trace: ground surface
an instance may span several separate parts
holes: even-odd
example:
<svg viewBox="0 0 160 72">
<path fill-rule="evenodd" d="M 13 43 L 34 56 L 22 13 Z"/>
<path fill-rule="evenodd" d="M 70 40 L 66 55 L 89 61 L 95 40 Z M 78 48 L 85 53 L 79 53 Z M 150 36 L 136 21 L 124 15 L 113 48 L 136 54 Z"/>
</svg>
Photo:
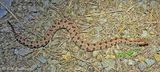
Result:
<svg viewBox="0 0 160 72">
<path fill-rule="evenodd" d="M 4 16 L 0 18 L 0 71 L 10 71 L 29 72 L 31 71 L 38 72 L 42 71 L 47 72 L 160 72 L 160 0 L 14 0 L 9 8 L 7 5 L 8 13 Z M 8 19 L 14 26 L 17 31 L 28 37 L 32 40 L 37 39 L 42 37 L 44 32 L 46 31 L 48 27 L 52 25 L 56 19 L 61 19 L 65 17 L 69 18 L 75 22 L 76 22 L 81 31 L 82 36 L 86 39 L 94 43 L 95 42 L 116 37 L 139 38 L 144 38 L 149 41 L 149 45 L 145 47 L 140 47 L 132 45 L 119 44 L 110 48 L 102 50 L 91 52 L 87 52 L 81 49 L 73 43 L 68 32 L 64 30 L 58 31 L 52 39 L 50 43 L 46 47 L 42 47 L 38 49 L 30 49 L 20 44 L 16 41 L 12 32 L 7 22 Z"/>
</svg>

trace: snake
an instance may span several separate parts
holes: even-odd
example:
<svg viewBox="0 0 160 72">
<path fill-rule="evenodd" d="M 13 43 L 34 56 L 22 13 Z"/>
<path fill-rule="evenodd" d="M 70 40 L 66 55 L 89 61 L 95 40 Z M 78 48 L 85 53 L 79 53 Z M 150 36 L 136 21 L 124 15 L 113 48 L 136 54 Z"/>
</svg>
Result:
<svg viewBox="0 0 160 72">
<path fill-rule="evenodd" d="M 78 27 L 75 22 L 72 21 L 68 19 L 59 19 L 61 20 L 56 20 L 55 23 L 50 26 L 49 26 L 48 30 L 45 31 L 47 32 L 45 32 L 43 37 L 37 40 L 32 40 L 24 36 L 15 30 L 12 24 L 8 21 L 9 26 L 10 24 L 11 29 L 14 34 L 16 41 L 17 41 L 21 44 L 28 47 L 28 48 L 32 48 L 31 49 L 44 47 L 50 42 L 52 37 L 54 36 L 57 31 L 63 29 L 67 30 L 67 31 L 70 35 L 71 38 L 73 42 L 83 50 L 87 51 L 88 52 L 92 52 L 96 50 L 100 50 L 108 48 L 116 44 L 121 43 L 128 44 L 132 44 L 132 43 L 137 45 L 140 46 L 147 46 L 149 43 L 143 38 L 132 38 L 116 37 L 109 40 L 107 40 L 99 41 L 95 43 L 91 43 L 90 41 L 84 40 L 84 38 L 80 35 L 80 31 Z"/>
</svg>

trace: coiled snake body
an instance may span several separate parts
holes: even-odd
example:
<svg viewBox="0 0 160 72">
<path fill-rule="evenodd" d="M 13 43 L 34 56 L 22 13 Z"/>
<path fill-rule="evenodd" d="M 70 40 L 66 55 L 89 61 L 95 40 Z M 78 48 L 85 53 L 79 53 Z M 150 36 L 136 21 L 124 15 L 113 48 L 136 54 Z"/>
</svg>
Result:
<svg viewBox="0 0 160 72">
<path fill-rule="evenodd" d="M 44 37 L 42 39 L 35 41 L 30 40 L 23 36 L 19 33 L 15 31 L 14 27 L 13 27 L 9 21 L 8 23 L 11 27 L 15 37 L 18 42 L 30 48 L 38 48 L 46 46 L 54 35 L 53 34 L 57 33 L 55 32 L 61 29 L 65 29 L 69 32 L 71 37 L 73 41 L 74 42 L 81 48 L 89 52 L 93 52 L 92 51 L 101 49 L 108 48 L 115 44 L 120 43 L 134 43 L 139 45 L 140 46 L 145 46 L 149 44 L 143 39 L 141 38 L 115 38 L 108 40 L 100 42 L 92 43 L 89 42 L 84 40 L 80 35 L 77 25 L 73 22 L 67 19 L 61 19 L 63 20 L 56 21 L 55 24 L 54 24 L 51 26 L 50 27 L 47 31 L 46 33 L 45 31 Z"/>
</svg>

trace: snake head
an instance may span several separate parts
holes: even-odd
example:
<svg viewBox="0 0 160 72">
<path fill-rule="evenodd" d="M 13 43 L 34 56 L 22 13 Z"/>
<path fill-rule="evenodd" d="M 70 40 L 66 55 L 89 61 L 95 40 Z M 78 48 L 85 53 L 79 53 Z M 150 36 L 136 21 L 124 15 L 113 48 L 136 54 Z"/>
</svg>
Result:
<svg viewBox="0 0 160 72">
<path fill-rule="evenodd" d="M 149 44 L 149 40 L 145 39 L 140 39 L 139 43 L 138 43 L 140 47 L 144 46 L 148 46 Z"/>
</svg>

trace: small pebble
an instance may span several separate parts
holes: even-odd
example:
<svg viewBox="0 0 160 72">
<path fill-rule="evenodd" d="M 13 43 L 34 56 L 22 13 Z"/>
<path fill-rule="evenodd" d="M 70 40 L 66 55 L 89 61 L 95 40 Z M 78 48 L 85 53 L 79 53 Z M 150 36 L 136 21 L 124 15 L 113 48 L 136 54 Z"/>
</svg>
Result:
<svg viewBox="0 0 160 72">
<path fill-rule="evenodd" d="M 102 67 L 105 68 L 106 68 L 106 70 L 114 69 L 115 61 L 111 59 L 107 59 L 109 60 L 105 60 L 100 63 L 102 63 Z"/>
<path fill-rule="evenodd" d="M 146 37 L 148 34 L 148 32 L 144 30 L 142 34 L 142 37 Z"/>
<path fill-rule="evenodd" d="M 135 65 L 136 62 L 132 60 L 128 60 L 128 65 Z"/>
<path fill-rule="evenodd" d="M 8 8 L 10 8 L 11 4 L 13 0 L 0 0 L 1 3 Z M 6 9 L 0 4 L 0 18 L 6 15 L 7 13 Z"/>
<path fill-rule="evenodd" d="M 50 72 L 56 72 L 56 68 L 57 69 L 55 65 L 51 65 L 51 67 L 49 67 Z"/>
<path fill-rule="evenodd" d="M 48 60 L 48 63 L 54 65 L 54 64 L 58 64 L 60 62 L 57 60 Z"/>
<path fill-rule="evenodd" d="M 93 51 L 93 57 L 96 57 L 98 55 L 99 51 Z"/>
<path fill-rule="evenodd" d="M 31 66 L 31 70 L 34 70 L 38 68 L 39 67 L 41 66 L 39 64 L 35 64 Z"/>
<path fill-rule="evenodd" d="M 156 50 L 159 52 L 160 52 L 160 48 L 159 46 Z"/>
<path fill-rule="evenodd" d="M 87 66 L 87 63 L 85 62 L 80 61 L 79 63 L 78 61 L 78 65 L 83 66 L 83 67 Z"/>
<path fill-rule="evenodd" d="M 26 48 L 16 48 L 15 50 L 14 48 L 14 52 L 17 56 L 18 55 L 24 56 L 33 51 L 32 49 Z"/>
<path fill-rule="evenodd" d="M 33 71 L 35 72 L 42 72 L 42 68 L 38 68 Z"/>
<path fill-rule="evenodd" d="M 145 63 L 140 63 L 139 62 L 138 67 L 141 71 L 145 71 L 143 70 L 147 67 Z"/>
<path fill-rule="evenodd" d="M 43 56 L 39 56 L 37 59 L 42 63 L 46 63 L 47 61 L 45 57 Z"/>
<path fill-rule="evenodd" d="M 96 65 L 98 69 L 99 68 L 102 68 L 101 62 L 96 61 L 96 63 L 95 61 L 93 65 Z"/>
<path fill-rule="evenodd" d="M 2 54 L 4 50 L 1 48 L 0 49 L 0 54 Z"/>
<path fill-rule="evenodd" d="M 146 59 L 145 62 L 148 63 L 146 64 L 150 66 L 151 65 L 155 63 L 155 60 L 151 59 Z"/>
<path fill-rule="evenodd" d="M 159 62 L 160 60 L 160 54 L 155 53 L 154 56 L 155 60 Z"/>
</svg>

